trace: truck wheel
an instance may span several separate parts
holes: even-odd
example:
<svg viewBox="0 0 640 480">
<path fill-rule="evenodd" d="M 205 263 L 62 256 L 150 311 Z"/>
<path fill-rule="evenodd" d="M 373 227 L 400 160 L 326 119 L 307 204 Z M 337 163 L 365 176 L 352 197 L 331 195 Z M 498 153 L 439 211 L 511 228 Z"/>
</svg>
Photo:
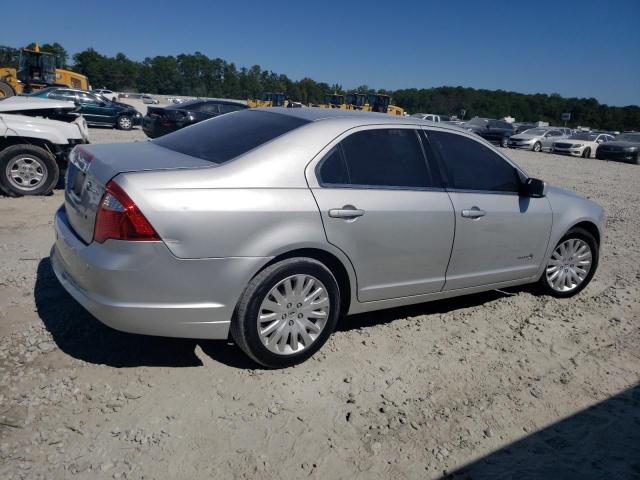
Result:
<svg viewBox="0 0 640 480">
<path fill-rule="evenodd" d="M 0 82 L 0 99 L 5 98 L 7 98 L 15 95 L 15 93 L 12 87 L 8 83 L 1 81 Z"/>
<path fill-rule="evenodd" d="M 130 117 L 126 115 L 122 115 L 124 116 L 120 116 L 117 120 L 117 128 L 123 130 L 131 130 L 133 126 L 133 123 Z"/>
<path fill-rule="evenodd" d="M 59 168 L 55 158 L 51 153 L 44 149 L 33 145 L 23 144 L 9 147 L 0 152 L 0 189 L 9 196 L 38 195 L 46 195 L 54 189 L 58 181 L 59 175 Z"/>
</svg>

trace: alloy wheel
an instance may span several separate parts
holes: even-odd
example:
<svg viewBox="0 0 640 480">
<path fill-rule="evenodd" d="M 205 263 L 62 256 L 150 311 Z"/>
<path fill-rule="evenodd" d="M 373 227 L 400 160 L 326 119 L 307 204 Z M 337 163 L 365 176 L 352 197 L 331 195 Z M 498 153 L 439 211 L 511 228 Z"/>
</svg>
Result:
<svg viewBox="0 0 640 480">
<path fill-rule="evenodd" d="M 585 241 L 577 238 L 562 241 L 555 249 L 546 267 L 546 277 L 548 285 L 557 292 L 566 293 L 576 289 L 582 284 L 587 277 L 591 269 L 593 260 L 591 249 Z"/>
<path fill-rule="evenodd" d="M 12 186 L 21 191 L 31 191 L 37 189 L 47 180 L 48 172 L 46 165 L 41 161 L 35 157 L 27 156 L 20 156 L 9 161 L 6 168 L 6 177 Z"/>
<path fill-rule="evenodd" d="M 328 291 L 324 284 L 311 275 L 302 274 L 287 277 L 274 286 L 267 294 L 262 302 L 258 315 L 257 324 L 258 334 L 261 342 L 270 351 L 279 355 L 287 355 L 301 352 L 314 343 L 325 327 L 329 318 L 330 303 Z"/>
</svg>

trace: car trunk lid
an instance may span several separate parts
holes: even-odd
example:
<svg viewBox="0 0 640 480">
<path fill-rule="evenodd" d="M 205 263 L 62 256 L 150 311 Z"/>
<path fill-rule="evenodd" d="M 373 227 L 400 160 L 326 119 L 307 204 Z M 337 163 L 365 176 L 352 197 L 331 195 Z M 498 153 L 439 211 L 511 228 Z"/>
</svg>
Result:
<svg viewBox="0 0 640 480">
<path fill-rule="evenodd" d="M 213 167 L 212 163 L 198 158 L 182 154 L 148 142 L 140 142 L 128 144 L 96 145 L 85 145 L 75 148 L 70 156 L 65 188 L 65 207 L 70 225 L 79 237 L 88 245 L 93 239 L 96 215 L 108 181 L 121 173 L 128 172 Z"/>
</svg>

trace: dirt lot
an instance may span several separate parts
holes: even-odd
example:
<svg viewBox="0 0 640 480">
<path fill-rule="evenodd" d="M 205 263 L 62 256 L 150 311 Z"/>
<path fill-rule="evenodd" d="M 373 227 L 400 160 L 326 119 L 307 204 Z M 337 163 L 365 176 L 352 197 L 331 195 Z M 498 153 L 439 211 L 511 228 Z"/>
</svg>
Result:
<svg viewBox="0 0 640 480">
<path fill-rule="evenodd" d="M 158 479 L 173 478 L 434 478 L 449 474 L 467 478 L 640 478 L 640 214 L 640 170 L 637 166 L 514 151 L 510 155 L 533 175 L 597 200 L 605 207 L 608 217 L 600 267 L 591 285 L 575 299 L 561 301 L 535 295 L 526 289 L 490 293 L 346 318 L 322 351 L 304 365 L 281 371 L 260 370 L 228 342 L 153 338 L 116 332 L 100 324 L 65 293 L 52 273 L 47 255 L 53 241 L 52 218 L 63 197 L 60 191 L 47 198 L 0 199 L 0 478 Z M 143 133 L 91 129 L 93 142 L 143 140 Z"/>
</svg>

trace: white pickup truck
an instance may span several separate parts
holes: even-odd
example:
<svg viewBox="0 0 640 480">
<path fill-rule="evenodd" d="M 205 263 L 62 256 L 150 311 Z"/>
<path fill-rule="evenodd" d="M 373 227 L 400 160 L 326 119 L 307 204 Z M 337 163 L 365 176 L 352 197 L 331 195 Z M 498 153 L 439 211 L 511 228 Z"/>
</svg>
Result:
<svg viewBox="0 0 640 480">
<path fill-rule="evenodd" d="M 89 143 L 86 120 L 75 112 L 78 107 L 72 102 L 26 97 L 15 96 L 0 101 L 0 192 L 10 196 L 35 195 L 46 195 L 56 187 L 61 173 L 66 167 L 69 152 L 75 145 Z"/>
</svg>

